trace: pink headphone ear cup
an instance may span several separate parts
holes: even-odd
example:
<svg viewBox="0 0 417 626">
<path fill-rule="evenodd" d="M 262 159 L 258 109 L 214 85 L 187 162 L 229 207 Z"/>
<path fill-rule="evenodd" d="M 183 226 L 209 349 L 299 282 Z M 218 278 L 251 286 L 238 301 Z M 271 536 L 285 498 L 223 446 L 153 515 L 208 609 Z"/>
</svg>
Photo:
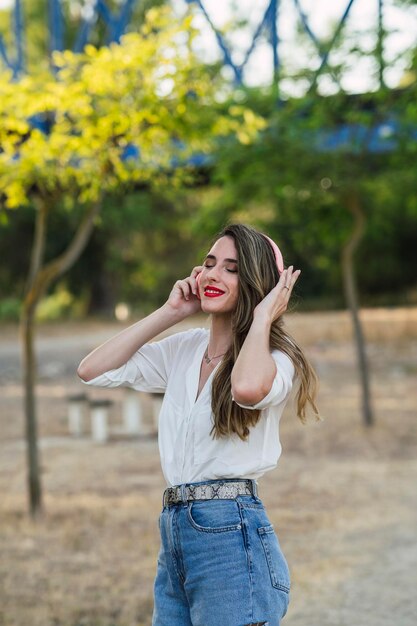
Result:
<svg viewBox="0 0 417 626">
<path fill-rule="evenodd" d="M 284 266 L 283 257 L 281 252 L 276 243 L 268 236 L 264 233 L 262 233 L 264 236 L 269 242 L 273 250 L 275 257 L 278 269 L 280 274 L 284 271 Z"/>
</svg>

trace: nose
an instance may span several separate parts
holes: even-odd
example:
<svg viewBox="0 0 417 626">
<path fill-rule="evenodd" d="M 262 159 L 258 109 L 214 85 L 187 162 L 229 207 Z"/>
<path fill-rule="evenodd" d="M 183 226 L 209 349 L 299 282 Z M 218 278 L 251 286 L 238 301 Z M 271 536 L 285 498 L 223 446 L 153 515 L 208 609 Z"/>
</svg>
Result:
<svg viewBox="0 0 417 626">
<path fill-rule="evenodd" d="M 216 265 L 209 268 L 206 275 L 206 281 L 207 283 L 212 282 L 218 282 L 218 278 L 219 270 L 217 265 Z"/>
</svg>

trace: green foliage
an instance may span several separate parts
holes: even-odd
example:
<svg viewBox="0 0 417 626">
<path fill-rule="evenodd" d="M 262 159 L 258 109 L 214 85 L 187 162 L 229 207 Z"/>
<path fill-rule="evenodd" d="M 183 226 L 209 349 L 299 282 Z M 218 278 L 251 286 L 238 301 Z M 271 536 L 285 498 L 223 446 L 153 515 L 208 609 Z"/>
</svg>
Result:
<svg viewBox="0 0 417 626">
<path fill-rule="evenodd" d="M 84 317 L 87 312 L 87 303 L 85 299 L 81 297 L 76 298 L 67 288 L 64 283 L 60 283 L 52 294 L 41 300 L 36 313 L 36 320 L 40 322 L 61 319 L 79 319 Z M 21 315 L 22 303 L 22 299 L 11 296 L 0 300 L 0 322 L 9 321 L 18 321 Z"/>
<path fill-rule="evenodd" d="M 204 66 L 193 54 L 194 31 L 188 18 L 182 24 L 166 10 L 151 12 L 140 33 L 127 34 L 121 45 L 99 50 L 90 45 L 81 56 L 66 52 L 56 57 L 61 70 L 56 81 L 40 63 L 38 72 L 16 84 L 0 81 L 0 144 L 6 151 L 0 155 L 0 193 L 8 210 L 9 222 L 0 228 L 0 249 L 9 262 L 0 266 L 0 292 L 20 297 L 23 291 L 33 229 L 32 223 L 38 197 L 46 198 L 50 207 L 45 260 L 56 258 L 65 248 L 82 217 L 85 206 L 103 193 L 103 208 L 90 244 L 68 276 L 67 289 L 91 311 L 113 311 L 115 302 L 123 299 L 144 312 L 161 303 L 176 280 L 198 263 L 210 239 L 229 219 L 246 221 L 265 230 L 280 243 L 287 263 L 302 267 L 303 273 L 296 290 L 316 306 L 343 306 L 339 254 L 353 224 L 345 203 L 350 192 L 359 193 L 367 221 L 367 231 L 357 254 L 358 281 L 366 304 L 386 295 L 389 301 L 395 301 L 394 292 L 413 293 L 417 222 L 415 158 L 417 143 L 414 139 L 417 117 L 415 77 L 415 53 L 407 75 L 407 89 L 350 97 L 341 90 L 332 97 L 323 97 L 314 92 L 300 99 L 289 99 L 277 107 L 277 89 L 232 89 L 223 83 L 216 68 Z M 316 150 L 317 132 L 327 133 L 347 123 L 369 128 L 394 114 L 399 123 L 398 150 L 379 154 L 369 153 L 361 136 L 332 152 Z M 207 168 L 171 167 L 173 158 L 179 164 L 198 151 L 216 156 Z M 53 123 L 49 137 L 30 129 L 27 123 L 28 114 L 47 114 Z M 140 147 L 139 161 L 122 161 L 121 154 L 129 141 Z M 340 40 L 340 50 L 352 50 L 356 43 Z M 332 72 L 341 80 L 343 63 Z"/>
<path fill-rule="evenodd" d="M 65 318 L 77 318 L 82 317 L 85 312 L 81 299 L 77 301 L 64 285 L 62 283 L 55 288 L 55 292 L 41 300 L 36 312 L 36 320 L 40 322 L 49 321 Z"/>
<path fill-rule="evenodd" d="M 22 6 L 24 18 L 25 40 L 25 58 L 30 72 L 34 70 L 39 71 L 40 68 L 46 70 L 48 66 L 48 3 L 43 0 L 22 0 Z M 0 9 L 0 31 L 6 46 L 9 56 L 13 59 L 16 52 L 15 38 L 13 24 L 13 6 Z"/>
<path fill-rule="evenodd" d="M 176 20 L 168 9 L 154 10 L 148 12 L 140 34 L 131 33 L 124 36 L 120 44 L 98 49 L 89 44 L 82 55 L 76 55 L 68 51 L 55 54 L 54 61 L 60 69 L 56 79 L 45 71 L 24 77 L 17 83 L 11 83 L 9 72 L 0 76 L 0 189 L 6 208 L 13 209 L 29 203 L 29 198 L 35 196 L 54 198 L 55 211 L 59 206 L 69 211 L 75 204 L 90 203 L 122 186 L 155 185 L 181 185 L 193 175 L 188 167 L 172 167 L 173 159 L 179 164 L 184 163 L 196 152 L 211 153 L 218 139 L 233 133 L 244 143 L 249 143 L 263 123 L 261 118 L 241 106 L 224 113 L 215 101 L 222 80 L 199 62 L 192 51 L 195 34 L 189 15 L 182 21 Z M 51 129 L 48 135 L 30 126 L 29 118 L 40 115 L 50 123 Z M 136 145 L 140 152 L 139 159 L 122 159 L 128 143 Z"/>
<path fill-rule="evenodd" d="M 25 52 L 26 70 L 31 74 L 38 72 L 40 68 L 46 71 L 49 65 L 49 34 L 48 2 L 44 0 L 22 0 L 25 36 Z M 86 5 L 85 0 L 61 0 L 61 9 L 63 13 L 65 26 L 64 33 L 64 49 L 73 49 L 79 30 L 82 25 L 82 12 Z M 13 18 L 12 5 L 7 8 L 0 8 L 0 33 L 12 58 L 15 52 L 14 30 L 12 26 Z M 128 32 L 138 32 L 145 19 L 145 14 L 151 8 L 166 4 L 166 0 L 143 0 L 135 3 L 131 21 L 127 29 Z M 99 18 L 95 26 L 90 33 L 90 41 L 96 48 L 106 43 L 107 32 L 103 20 Z M 120 3 L 115 0 L 107 0 L 107 4 L 112 11 L 116 12 L 120 11 Z"/>
<path fill-rule="evenodd" d="M 7 321 L 16 321 L 19 319 L 21 310 L 21 300 L 15 297 L 8 297 L 0 300 L 0 322 Z"/>
<path fill-rule="evenodd" d="M 303 269 L 303 275 L 298 288 L 304 297 L 315 298 L 332 293 L 337 303 L 341 295 L 340 251 L 351 232 L 353 219 L 347 208 L 350 195 L 354 193 L 359 197 L 367 220 L 367 233 L 358 254 L 357 264 L 359 283 L 369 294 L 411 288 L 415 279 L 412 269 L 416 246 L 417 218 L 415 195 L 417 171 L 409 165 L 414 161 L 417 148 L 414 131 L 417 127 L 416 86 L 411 86 L 407 90 L 352 97 L 341 94 L 325 98 L 314 94 L 298 100 L 290 100 L 269 115 L 267 128 L 248 146 L 228 145 L 217 156 L 213 179 L 219 191 L 216 195 L 207 196 L 195 228 L 217 230 L 226 218 L 246 221 L 266 231 L 279 242 L 283 250 L 287 264 L 294 263 Z M 396 149 L 375 153 L 368 149 L 369 136 L 376 124 L 393 117 L 398 123 L 394 138 Z M 354 131 L 351 140 L 332 150 L 321 148 L 321 143 L 333 132 L 348 124 Z M 407 259 L 407 267 L 400 270 L 398 251 L 401 241 L 409 243 L 402 253 Z M 391 279 L 384 281 L 381 276 L 381 255 L 386 263 L 386 274 Z M 246 106 L 255 107 L 249 93 Z"/>
<path fill-rule="evenodd" d="M 95 230 L 90 243 L 70 273 L 68 286 L 75 295 L 86 293 L 89 300 L 89 312 L 96 313 L 106 311 L 112 314 L 116 301 L 127 301 L 137 312 L 144 313 L 161 304 L 167 296 L 176 280 L 190 272 L 193 266 L 201 262 L 207 245 L 207 232 L 200 232 L 197 237 L 192 231 L 191 226 L 198 208 L 199 195 L 196 189 L 158 192 L 141 191 L 117 198 L 111 197 L 106 200 L 103 212 L 106 217 Z"/>
<path fill-rule="evenodd" d="M 68 51 L 55 54 L 54 60 L 60 71 L 54 76 L 40 64 L 39 70 L 13 83 L 6 71 L 0 77 L 0 216 L 7 216 L 1 236 L 9 257 L 15 259 L 15 266 L 29 266 L 34 215 L 45 212 L 47 227 L 46 245 L 41 247 L 40 266 L 45 266 L 66 251 L 86 213 L 96 203 L 104 209 L 96 219 L 96 226 L 103 228 L 95 240 L 101 252 L 90 263 L 87 271 L 74 268 L 74 275 L 82 274 L 78 283 L 71 279 L 69 289 L 94 309 L 94 302 L 111 310 L 118 293 L 142 300 L 150 294 L 152 301 L 171 278 L 149 261 L 156 249 L 163 259 L 167 240 L 172 242 L 169 252 L 172 258 L 181 258 L 175 229 L 179 221 L 169 215 L 175 202 L 166 199 L 170 189 L 174 196 L 184 187 L 194 185 L 201 173 L 187 161 L 195 154 L 212 155 L 220 142 L 225 143 L 234 137 L 238 143 L 249 145 L 266 122 L 246 106 L 224 104 L 225 94 L 230 90 L 215 67 L 207 67 L 195 56 L 193 43 L 196 35 L 190 14 L 181 21 L 167 8 L 150 10 L 139 33 L 129 33 L 122 38 L 121 44 L 99 49 L 89 44 L 79 56 Z M 19 297 L 27 285 L 24 276 L 10 285 L 7 267 L 0 270 L 0 289 L 11 288 Z M 52 316 L 66 310 L 62 294 L 59 298 L 42 305 Z M 121 249 L 126 266 L 136 264 L 128 279 L 102 277 L 119 274 Z M 26 229 L 27 241 L 17 250 L 13 243 L 13 233 L 19 233 L 19 224 Z M 34 116 L 50 124 L 47 134 L 32 127 L 30 121 Z M 125 149 L 133 145 L 138 149 L 138 158 L 124 158 Z M 114 249 L 103 241 L 106 234 L 113 241 Z M 186 235 L 184 243 L 192 252 Z M 139 248 L 144 254 L 131 254 Z M 138 202 L 128 202 L 129 196 Z"/>
</svg>

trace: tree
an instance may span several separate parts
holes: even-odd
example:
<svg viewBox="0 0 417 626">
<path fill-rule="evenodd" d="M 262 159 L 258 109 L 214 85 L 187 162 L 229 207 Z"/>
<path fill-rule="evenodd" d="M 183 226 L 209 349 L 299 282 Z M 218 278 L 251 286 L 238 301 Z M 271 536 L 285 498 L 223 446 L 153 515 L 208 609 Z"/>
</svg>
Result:
<svg viewBox="0 0 417 626">
<path fill-rule="evenodd" d="M 363 420 L 368 427 L 373 422 L 364 337 L 360 321 L 357 278 L 360 268 L 355 268 L 355 256 L 364 234 L 369 216 L 380 210 L 377 201 L 393 201 L 394 190 L 400 193 L 404 203 L 414 198 L 417 175 L 410 164 L 414 162 L 417 149 L 416 132 L 417 124 L 416 83 L 407 89 L 394 91 L 386 89 L 373 94 L 353 96 L 343 94 L 327 97 L 314 93 L 298 99 L 288 100 L 279 107 L 268 107 L 267 99 L 259 106 L 250 105 L 257 110 L 262 110 L 268 119 L 268 126 L 251 145 L 228 148 L 218 155 L 213 180 L 221 190 L 216 198 L 215 206 L 208 205 L 201 215 L 199 228 L 213 221 L 222 222 L 226 213 L 242 219 L 253 214 L 253 221 L 285 245 L 286 238 L 291 238 L 300 258 L 307 267 L 313 264 L 323 268 L 323 272 L 335 274 L 335 268 L 341 268 L 345 298 L 352 317 L 362 392 Z M 407 202 L 416 219 L 415 203 Z M 387 191 L 387 180 L 393 187 Z"/>
<path fill-rule="evenodd" d="M 218 72 L 199 63 L 193 53 L 194 30 L 189 16 L 180 22 L 166 9 L 150 10 L 139 35 L 132 32 L 123 37 L 121 44 L 99 49 L 89 45 L 80 56 L 67 51 L 55 54 L 54 61 L 59 70 L 55 77 L 45 71 L 22 77 L 19 82 L 12 82 L 10 73 L 2 74 L 0 81 L 0 195 L 4 211 L 11 212 L 24 206 L 33 207 L 35 225 L 30 265 L 21 318 L 21 332 L 23 347 L 26 428 L 28 447 L 28 477 L 30 512 L 36 518 L 42 511 L 42 503 L 37 442 L 34 336 L 35 313 L 39 302 L 54 281 L 72 266 L 84 248 L 98 219 L 105 198 L 121 190 L 187 185 L 194 179 L 199 154 L 209 155 L 220 138 L 236 133 L 245 141 L 251 141 L 263 120 L 241 108 L 223 111 L 216 98 L 223 87 Z M 69 233 L 66 247 L 56 258 L 45 258 L 45 245 L 48 235 L 48 220 L 55 211 L 67 212 L 72 216 L 73 232 Z"/>
<path fill-rule="evenodd" d="M 49 55 L 51 40 L 51 25 L 50 0 L 20 0 L 23 29 L 22 49 L 24 66 L 29 73 L 37 72 L 40 67 L 47 70 L 49 63 Z M 91 3 L 87 3 L 83 0 L 60 0 L 59 4 L 63 19 L 62 40 L 64 49 L 74 49 L 79 34 L 85 24 L 85 18 L 91 19 Z M 12 63 L 15 59 L 17 51 L 15 36 L 14 20 L 15 0 L 11 3 L 6 3 L 5 7 L 0 2 L 0 35 L 4 43 L 7 56 Z M 129 23 L 126 30 L 131 33 L 139 31 L 143 23 L 146 12 L 152 8 L 167 4 L 166 0 L 141 0 L 141 2 L 134 2 Z M 108 29 L 101 15 L 98 19 L 92 19 L 93 26 L 89 33 L 89 42 L 98 47 L 105 45 L 108 34 Z M 118 15 L 121 9 L 119 0 L 106 0 L 106 5 L 113 14 Z"/>
</svg>

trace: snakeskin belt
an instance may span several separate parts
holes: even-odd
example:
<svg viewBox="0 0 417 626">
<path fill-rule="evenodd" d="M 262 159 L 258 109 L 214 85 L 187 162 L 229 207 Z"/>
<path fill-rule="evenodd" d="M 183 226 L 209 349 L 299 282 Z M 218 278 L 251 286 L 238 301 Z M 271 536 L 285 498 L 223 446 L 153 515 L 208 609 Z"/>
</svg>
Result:
<svg viewBox="0 0 417 626">
<path fill-rule="evenodd" d="M 168 487 L 164 492 L 163 497 L 163 506 L 174 504 L 186 500 L 230 499 L 234 499 L 239 495 L 257 495 L 256 482 L 251 479 L 241 479 L 243 480 L 224 481 L 220 480 L 207 484 L 183 485 L 184 495 L 184 500 L 181 494 L 181 485 L 177 485 L 172 487 Z"/>
</svg>

